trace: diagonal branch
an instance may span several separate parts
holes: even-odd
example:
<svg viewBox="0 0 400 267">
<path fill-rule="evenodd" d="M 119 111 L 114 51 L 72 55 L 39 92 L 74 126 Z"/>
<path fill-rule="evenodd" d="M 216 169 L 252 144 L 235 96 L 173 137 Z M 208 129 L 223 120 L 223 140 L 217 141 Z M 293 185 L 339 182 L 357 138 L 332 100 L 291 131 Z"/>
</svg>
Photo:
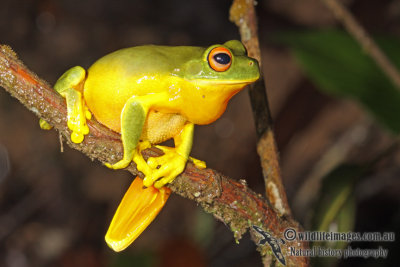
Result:
<svg viewBox="0 0 400 267">
<path fill-rule="evenodd" d="M 282 232 L 288 227 L 300 230 L 299 225 L 292 219 L 279 216 L 266 200 L 252 191 L 246 186 L 236 182 L 221 174 L 211 169 L 197 169 L 193 164 L 189 162 L 184 172 L 175 179 L 169 186 L 174 192 L 184 197 L 195 201 L 201 205 L 205 211 L 210 213 L 230 227 L 236 239 L 240 239 L 250 226 L 256 225 L 278 238 L 282 238 Z M 108 162 L 113 162 L 122 157 L 123 150 L 119 134 L 113 132 L 93 119 L 88 121 L 90 132 L 81 144 L 72 143 L 69 138 L 70 132 L 67 126 L 67 111 L 65 101 L 45 82 L 23 65 L 11 48 L 5 45 L 0 45 L 0 85 L 13 96 L 39 117 L 45 119 L 61 134 L 68 145 L 82 152 L 92 159 L 96 159 L 103 163 Z M 306 266 L 306 258 L 301 257 L 287 256 L 286 261 L 289 266 Z M 144 157 L 161 155 L 161 152 L 153 148 L 144 151 Z M 297 242 L 287 242 L 282 245 L 282 251 L 288 251 L 290 245 L 298 247 Z M 271 253 L 270 246 L 259 246 L 262 256 Z M 143 175 L 136 170 L 134 162 L 126 169 L 134 175 Z M 253 236 L 254 242 L 258 243 L 259 237 Z M 300 243 L 301 247 L 306 247 L 308 243 Z"/>
</svg>

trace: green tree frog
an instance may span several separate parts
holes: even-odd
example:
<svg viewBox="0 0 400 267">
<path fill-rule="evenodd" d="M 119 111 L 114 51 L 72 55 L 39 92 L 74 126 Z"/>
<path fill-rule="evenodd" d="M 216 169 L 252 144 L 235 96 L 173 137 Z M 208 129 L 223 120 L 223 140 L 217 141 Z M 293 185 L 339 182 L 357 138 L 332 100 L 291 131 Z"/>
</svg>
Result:
<svg viewBox="0 0 400 267">
<path fill-rule="evenodd" d="M 249 84 L 257 80 L 260 75 L 258 64 L 256 60 L 247 56 L 244 46 L 238 40 L 232 40 L 220 45 L 213 45 L 207 48 L 187 46 L 170 47 L 166 46 L 145 45 L 118 50 L 99 59 L 86 71 L 81 66 L 72 67 L 59 78 L 54 87 L 66 99 L 68 111 L 68 126 L 71 131 L 71 140 L 79 144 L 89 132 L 86 120 L 91 118 L 91 113 L 102 124 L 121 134 L 124 154 L 121 160 L 113 164 L 106 164 L 108 168 L 117 169 L 126 168 L 133 160 L 144 175 L 143 183 L 135 187 L 130 194 L 140 195 L 140 190 L 144 187 L 154 187 L 151 194 L 161 194 L 160 210 L 170 192 L 162 187 L 171 182 L 184 170 L 192 145 L 194 124 L 202 125 L 212 123 L 222 115 L 230 98 Z M 165 154 L 159 157 L 152 157 L 145 161 L 142 156 L 141 151 L 151 146 L 165 141 L 173 138 L 175 147 L 158 146 Z M 122 241 L 124 235 L 133 236 L 130 229 L 117 232 L 119 237 L 109 237 L 109 243 L 113 243 L 114 249 L 119 250 L 134 240 Z M 119 221 L 118 225 L 127 224 L 128 209 L 140 209 L 122 202 L 112 222 Z M 191 159 L 199 166 L 206 167 L 202 161 Z M 143 229 L 138 230 L 139 234 L 151 221 Z M 128 191 L 124 198 L 128 198 Z M 138 227 L 132 225 L 127 228 Z M 150 206 L 150 202 L 144 205 Z"/>
</svg>

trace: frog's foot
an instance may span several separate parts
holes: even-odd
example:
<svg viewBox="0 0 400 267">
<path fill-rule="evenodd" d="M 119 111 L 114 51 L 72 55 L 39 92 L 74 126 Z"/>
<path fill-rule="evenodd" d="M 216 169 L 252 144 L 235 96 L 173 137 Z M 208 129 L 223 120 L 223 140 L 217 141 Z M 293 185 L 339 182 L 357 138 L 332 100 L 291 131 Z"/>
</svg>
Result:
<svg viewBox="0 0 400 267">
<path fill-rule="evenodd" d="M 72 131 L 71 136 L 71 138 L 72 142 L 77 143 L 81 143 L 83 140 L 85 135 L 89 134 L 89 129 L 86 123 L 86 117 L 88 112 L 79 108 L 74 108 L 72 112 L 68 116 L 68 128 Z"/>
<path fill-rule="evenodd" d="M 151 169 L 153 169 L 151 174 L 146 176 L 143 181 L 144 186 L 150 186 L 154 184 L 154 187 L 158 189 L 171 182 L 181 173 L 182 173 L 186 165 L 187 159 L 176 152 L 174 148 L 172 148 L 161 146 L 155 146 L 164 152 L 164 155 L 157 157 L 152 157 L 148 159 L 147 164 Z"/>
<path fill-rule="evenodd" d="M 196 167 L 200 169 L 205 169 L 206 167 L 206 162 L 203 161 L 192 157 L 189 157 L 189 161 L 190 159 Z"/>
<path fill-rule="evenodd" d="M 86 106 L 84 106 L 85 112 L 85 117 L 88 121 L 89 120 L 93 117 L 92 116 L 91 112 L 90 112 L 88 107 Z"/>
<path fill-rule="evenodd" d="M 39 122 L 40 128 L 44 130 L 49 130 L 53 128 L 53 126 L 51 125 L 46 121 L 42 119 L 40 119 Z"/>
</svg>

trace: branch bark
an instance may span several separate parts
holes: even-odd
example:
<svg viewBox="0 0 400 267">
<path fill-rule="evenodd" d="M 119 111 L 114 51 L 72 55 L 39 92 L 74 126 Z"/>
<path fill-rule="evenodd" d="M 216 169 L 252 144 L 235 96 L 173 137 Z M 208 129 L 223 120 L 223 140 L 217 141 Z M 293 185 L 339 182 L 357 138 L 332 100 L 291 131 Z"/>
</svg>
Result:
<svg viewBox="0 0 400 267">
<path fill-rule="evenodd" d="M 189 161 L 185 171 L 174 180 L 169 186 L 174 192 L 186 198 L 196 201 L 207 211 L 230 227 L 236 239 L 240 239 L 247 229 L 254 225 L 261 227 L 272 235 L 280 238 L 284 229 L 289 228 L 300 230 L 299 225 L 292 219 L 279 216 L 267 201 L 252 191 L 245 185 L 238 183 L 211 169 L 198 169 Z M 44 81 L 26 67 L 17 57 L 10 47 L 0 44 L 0 85 L 40 118 L 46 119 L 58 131 L 69 146 L 82 152 L 93 160 L 98 160 L 103 163 L 108 162 L 113 162 L 122 157 L 123 150 L 119 135 L 99 123 L 94 119 L 88 121 L 90 132 L 81 144 L 75 144 L 70 141 L 70 132 L 67 126 L 67 112 L 65 100 L 60 96 Z M 306 258 L 287 256 L 286 260 L 289 266 L 305 266 Z M 145 157 L 161 155 L 163 153 L 154 147 L 143 152 Z M 134 175 L 144 176 L 136 169 L 134 162 L 126 169 Z M 296 242 L 286 242 L 282 247 L 282 251 L 288 251 L 289 246 L 298 246 Z M 262 256 L 271 253 L 270 247 L 264 246 L 260 248 Z M 253 240 L 257 243 L 261 237 L 253 235 Z M 300 243 L 305 247 L 307 243 Z"/>
</svg>

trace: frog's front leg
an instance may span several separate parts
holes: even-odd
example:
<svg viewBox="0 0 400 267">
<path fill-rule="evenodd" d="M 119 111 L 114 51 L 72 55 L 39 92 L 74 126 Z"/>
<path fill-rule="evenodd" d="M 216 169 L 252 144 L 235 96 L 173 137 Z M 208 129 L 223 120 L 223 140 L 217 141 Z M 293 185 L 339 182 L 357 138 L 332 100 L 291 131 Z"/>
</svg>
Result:
<svg viewBox="0 0 400 267">
<path fill-rule="evenodd" d="M 83 140 L 85 135 L 89 134 L 89 129 L 86 123 L 86 118 L 90 119 L 91 115 L 84 103 L 82 94 L 84 81 L 85 81 L 86 73 L 85 69 L 79 66 L 77 66 L 70 69 L 63 74 L 58 80 L 54 86 L 54 89 L 62 96 L 66 99 L 68 116 L 68 128 L 72 131 L 71 136 L 71 140 L 75 143 L 81 143 Z"/>
<path fill-rule="evenodd" d="M 118 162 L 114 164 L 105 163 L 105 165 L 110 168 L 115 169 L 119 169 L 124 168 L 128 166 L 132 160 L 137 164 L 137 169 L 142 172 L 146 175 L 150 172 L 150 170 L 140 152 L 141 150 L 147 148 L 139 145 L 139 141 L 147 115 L 149 108 L 149 101 L 150 97 L 142 96 L 143 97 L 132 96 L 125 104 L 121 116 L 121 136 L 123 147 L 123 159 Z"/>
<path fill-rule="evenodd" d="M 75 143 L 81 143 L 83 140 L 85 135 L 89 134 L 89 129 L 86 123 L 86 119 L 91 119 L 91 114 L 88 109 L 85 105 L 83 99 L 82 93 L 83 89 L 83 85 L 85 81 L 86 75 L 86 70 L 79 66 L 77 66 L 68 70 L 59 78 L 53 88 L 62 96 L 66 99 L 67 107 L 67 122 L 68 128 L 72 131 L 71 136 L 71 140 Z M 43 129 L 48 130 L 52 128 L 52 126 L 42 119 L 40 119 L 40 127 Z"/>
</svg>

